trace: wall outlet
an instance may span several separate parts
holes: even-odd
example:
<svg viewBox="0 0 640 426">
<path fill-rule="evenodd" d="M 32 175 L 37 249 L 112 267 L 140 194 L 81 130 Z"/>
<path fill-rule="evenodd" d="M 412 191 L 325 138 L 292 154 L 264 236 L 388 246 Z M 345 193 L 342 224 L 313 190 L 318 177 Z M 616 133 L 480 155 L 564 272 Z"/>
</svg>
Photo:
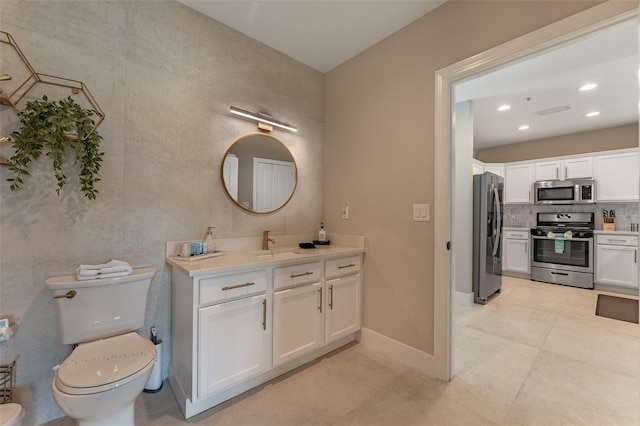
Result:
<svg viewBox="0 0 640 426">
<path fill-rule="evenodd" d="M 346 220 L 349 219 L 349 206 L 345 204 L 344 203 L 342 210 L 342 219 Z"/>
</svg>

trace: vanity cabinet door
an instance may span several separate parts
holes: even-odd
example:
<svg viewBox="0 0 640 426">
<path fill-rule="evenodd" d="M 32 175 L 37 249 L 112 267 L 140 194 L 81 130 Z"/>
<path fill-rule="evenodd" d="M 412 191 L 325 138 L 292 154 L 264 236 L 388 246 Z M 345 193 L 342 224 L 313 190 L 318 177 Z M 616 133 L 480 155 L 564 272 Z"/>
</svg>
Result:
<svg viewBox="0 0 640 426">
<path fill-rule="evenodd" d="M 319 282 L 315 284 L 274 292 L 273 317 L 274 324 L 273 345 L 273 362 L 274 366 L 287 362 L 322 346 L 324 342 L 324 327 L 323 284 Z"/>
<path fill-rule="evenodd" d="M 361 309 L 360 298 L 361 274 L 355 274 L 327 281 L 326 284 L 326 316 L 325 343 L 329 343 L 340 338 L 360 330 L 361 326 Z"/>
<path fill-rule="evenodd" d="M 265 371 L 267 366 L 267 299 L 265 294 L 253 297 L 211 306 L 199 309 L 198 316 L 199 325 L 198 342 L 198 367 L 197 371 L 198 387 L 198 397 L 203 398 L 210 394 L 240 382 L 250 377 Z"/>
</svg>

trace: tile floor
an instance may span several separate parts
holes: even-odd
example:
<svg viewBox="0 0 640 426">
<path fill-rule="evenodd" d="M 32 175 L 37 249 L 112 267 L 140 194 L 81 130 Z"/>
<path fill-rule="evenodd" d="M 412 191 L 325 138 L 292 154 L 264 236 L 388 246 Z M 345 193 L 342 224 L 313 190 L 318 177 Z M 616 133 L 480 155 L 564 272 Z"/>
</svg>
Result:
<svg viewBox="0 0 640 426">
<path fill-rule="evenodd" d="M 594 316 L 597 292 L 504 277 L 502 293 L 487 305 L 456 306 L 455 379 L 447 383 L 428 377 L 357 344 L 353 344 L 305 367 L 185 421 L 167 383 L 159 394 L 143 394 L 136 402 L 136 420 L 138 425 L 292 425 L 395 425 L 635 425 L 639 424 L 639 407 L 640 349 L 638 325 Z M 58 426 L 74 424 L 68 419 L 62 418 L 49 424 Z"/>
</svg>

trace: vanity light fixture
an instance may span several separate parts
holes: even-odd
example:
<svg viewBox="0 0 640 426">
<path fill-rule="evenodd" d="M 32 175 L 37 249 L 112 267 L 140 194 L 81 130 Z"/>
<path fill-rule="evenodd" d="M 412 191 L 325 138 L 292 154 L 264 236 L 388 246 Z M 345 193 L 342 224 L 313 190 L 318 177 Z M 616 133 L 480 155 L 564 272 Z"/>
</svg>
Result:
<svg viewBox="0 0 640 426">
<path fill-rule="evenodd" d="M 600 115 L 600 112 L 598 111 L 591 111 L 593 112 L 586 113 L 585 116 L 588 117 L 594 117 Z"/>
<path fill-rule="evenodd" d="M 511 107 L 511 106 L 506 104 L 504 105 L 502 105 L 497 108 L 497 111 L 504 112 L 502 111 L 506 111 L 512 108 Z"/>
<path fill-rule="evenodd" d="M 579 89 L 577 90 L 584 92 L 584 91 L 588 91 L 596 88 L 597 86 L 597 84 L 593 83 L 589 83 L 579 87 Z"/>
<path fill-rule="evenodd" d="M 254 113 L 232 106 L 230 108 L 230 113 L 247 118 L 254 120 L 258 122 L 258 127 L 262 130 L 271 131 L 273 126 L 277 127 L 294 132 L 298 131 L 297 127 L 290 124 L 285 123 L 275 120 L 270 116 L 266 114 L 262 113 Z"/>
<path fill-rule="evenodd" d="M 522 125 L 518 127 L 518 130 L 526 130 L 530 128 L 530 126 L 525 124 L 526 125 Z"/>
</svg>

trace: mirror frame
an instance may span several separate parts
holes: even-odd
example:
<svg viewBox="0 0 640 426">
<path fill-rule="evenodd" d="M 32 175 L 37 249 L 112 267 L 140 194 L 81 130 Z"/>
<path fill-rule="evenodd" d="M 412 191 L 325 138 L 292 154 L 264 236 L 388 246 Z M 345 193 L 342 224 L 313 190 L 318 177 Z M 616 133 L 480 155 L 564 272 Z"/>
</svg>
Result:
<svg viewBox="0 0 640 426">
<path fill-rule="evenodd" d="M 291 200 L 296 191 L 298 184 L 298 166 L 294 157 L 290 149 L 279 139 L 269 134 L 256 132 L 244 135 L 235 140 L 226 151 L 222 159 L 220 167 L 220 176 L 222 185 L 227 196 L 233 203 L 236 206 L 248 213 L 259 215 L 265 215 L 274 213 L 285 207 Z M 295 169 L 295 174 L 294 176 L 295 180 L 293 189 L 289 197 L 282 205 L 275 209 L 267 212 L 259 212 L 246 208 L 233 198 L 229 192 L 224 178 L 224 166 L 225 160 L 230 153 L 233 147 L 239 142 L 250 137 L 254 137 L 255 136 L 260 136 L 269 138 L 280 144 L 290 155 Z"/>
</svg>

